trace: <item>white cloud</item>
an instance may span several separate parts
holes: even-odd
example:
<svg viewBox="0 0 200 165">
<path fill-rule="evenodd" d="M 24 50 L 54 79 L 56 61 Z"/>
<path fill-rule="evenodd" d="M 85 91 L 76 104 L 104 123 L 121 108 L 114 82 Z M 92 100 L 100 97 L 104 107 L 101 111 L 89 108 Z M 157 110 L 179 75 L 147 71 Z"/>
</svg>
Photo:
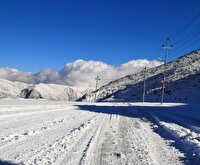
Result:
<svg viewBox="0 0 200 165">
<path fill-rule="evenodd" d="M 161 64 L 162 63 L 156 60 L 150 61 L 146 59 L 140 59 L 138 60 L 132 60 L 126 63 L 122 64 L 119 68 L 119 72 L 123 73 L 121 74 L 126 74 L 126 75 L 138 72 L 142 70 L 146 65 L 147 68 L 151 68 L 157 66 Z"/>
<path fill-rule="evenodd" d="M 113 78 L 113 74 L 116 75 L 116 69 L 112 66 L 102 62 L 96 61 L 90 61 L 78 60 L 74 62 L 66 64 L 64 68 L 59 72 L 60 77 L 60 81 L 71 86 L 87 87 L 87 86 L 91 87 L 94 86 L 94 79 L 98 74 L 100 77 L 111 78 L 111 79 Z"/>
<path fill-rule="evenodd" d="M 44 83 L 48 83 L 55 82 L 59 80 L 59 73 L 50 68 L 45 68 L 47 69 L 44 69 L 33 75 L 34 79 L 34 82 L 37 83 L 43 82 Z"/>
<path fill-rule="evenodd" d="M 94 61 L 92 60 L 88 61 L 82 60 L 77 60 L 71 63 L 67 63 L 62 70 L 58 71 L 54 71 L 53 69 L 49 68 L 44 69 L 39 72 L 35 74 L 32 74 L 28 72 L 22 72 L 15 69 L 7 68 L 0 68 L 0 78 L 1 78 L 14 81 L 20 81 L 30 83 L 41 83 L 39 82 L 48 83 L 56 83 L 63 84 L 71 86 L 83 87 L 85 88 L 90 87 L 94 87 L 94 78 L 98 75 L 100 76 L 101 80 L 101 84 L 99 85 L 103 85 L 106 84 L 115 79 L 125 76 L 129 74 L 132 74 L 142 70 L 146 65 L 149 68 L 157 66 L 161 64 L 160 62 L 156 61 L 150 61 L 145 59 L 141 59 L 139 60 L 133 60 L 123 64 L 121 66 L 117 67 L 98 61 Z"/>
<path fill-rule="evenodd" d="M 2 78 L 8 80 L 15 81 L 19 81 L 29 83 L 34 83 L 34 81 L 32 73 L 28 72 L 23 72 L 16 70 L 18 69 L 6 68 L 0 68 L 0 78 Z"/>
</svg>

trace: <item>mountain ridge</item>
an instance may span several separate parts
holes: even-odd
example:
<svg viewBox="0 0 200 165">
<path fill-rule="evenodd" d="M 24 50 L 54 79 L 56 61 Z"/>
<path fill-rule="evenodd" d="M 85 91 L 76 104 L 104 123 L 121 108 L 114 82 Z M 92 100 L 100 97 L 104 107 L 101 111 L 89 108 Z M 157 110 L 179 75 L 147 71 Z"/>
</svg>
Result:
<svg viewBox="0 0 200 165">
<path fill-rule="evenodd" d="M 111 82 L 104 86 L 100 87 L 97 91 L 93 91 L 84 95 L 84 96 L 79 99 L 79 101 L 94 101 L 96 92 L 97 100 L 98 101 L 140 101 L 142 100 L 143 76 L 142 72 L 138 72 L 131 75 L 126 76 Z M 183 80 L 190 76 L 194 79 L 197 84 L 194 84 L 199 87 L 198 83 L 200 68 L 200 49 L 198 49 L 180 57 L 168 63 L 167 62 L 166 77 L 166 82 L 167 86 L 171 86 L 171 83 L 183 79 Z M 148 77 L 147 82 L 147 95 L 153 92 L 157 94 L 156 99 L 147 99 L 150 101 L 159 101 L 158 96 L 159 98 L 163 78 L 164 64 L 156 67 L 148 69 L 147 74 Z M 180 102 L 184 98 L 177 98 L 176 101 L 179 100 Z M 168 101 L 175 101 L 173 96 L 174 99 L 168 99 Z M 129 97 L 127 97 L 127 93 L 129 93 Z M 168 91 L 166 86 L 166 92 Z M 153 94 L 152 97 L 156 97 Z M 131 94 L 131 89 L 132 91 L 132 97 Z M 200 97 L 200 93 L 199 94 Z"/>
<path fill-rule="evenodd" d="M 56 100 L 69 101 L 73 101 L 77 100 L 80 96 L 80 95 L 79 91 L 76 90 L 71 87 L 63 85 L 55 84 L 46 84 L 42 83 L 38 84 L 28 84 L 20 82 L 6 80 L 4 79 L 0 79 L 0 99 L 5 98 L 23 98 L 30 99 L 28 98 L 35 99 L 39 99 Z"/>
</svg>

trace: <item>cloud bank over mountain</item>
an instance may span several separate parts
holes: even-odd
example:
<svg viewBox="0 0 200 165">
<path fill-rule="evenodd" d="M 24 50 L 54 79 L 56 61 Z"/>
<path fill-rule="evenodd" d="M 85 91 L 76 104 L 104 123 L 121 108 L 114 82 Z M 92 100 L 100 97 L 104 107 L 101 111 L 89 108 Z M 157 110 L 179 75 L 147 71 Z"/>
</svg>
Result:
<svg viewBox="0 0 200 165">
<path fill-rule="evenodd" d="M 28 83 L 51 83 L 64 84 L 70 86 L 74 86 L 86 88 L 89 87 L 94 87 L 94 79 L 98 74 L 101 78 L 100 85 L 103 85 L 115 79 L 140 71 L 146 66 L 150 68 L 157 66 L 161 64 L 159 61 L 153 60 L 155 61 L 151 61 L 144 59 L 140 59 L 138 60 L 132 60 L 117 67 L 104 63 L 100 61 L 95 61 L 91 60 L 89 61 L 81 60 L 77 60 L 71 63 L 67 63 L 64 67 L 64 68 L 59 71 L 56 71 L 50 68 L 47 68 L 42 70 L 37 73 L 34 74 L 29 72 L 22 72 L 18 70 L 10 68 L 0 68 L 0 78 L 1 78 L 13 81 L 18 81 Z"/>
<path fill-rule="evenodd" d="M 10 68 L 0 68 L 0 78 L 7 79 L 5 80 L 17 81 L 29 83 L 34 83 L 34 79 L 32 73 L 28 72 L 22 72 L 16 69 Z"/>
</svg>

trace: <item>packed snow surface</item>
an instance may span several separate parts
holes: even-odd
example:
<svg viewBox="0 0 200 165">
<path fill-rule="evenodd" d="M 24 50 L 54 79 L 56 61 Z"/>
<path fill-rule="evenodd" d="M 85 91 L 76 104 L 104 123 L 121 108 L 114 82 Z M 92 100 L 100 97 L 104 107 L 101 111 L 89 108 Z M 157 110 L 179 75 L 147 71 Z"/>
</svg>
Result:
<svg viewBox="0 0 200 165">
<path fill-rule="evenodd" d="M 161 165 L 199 164 L 200 160 L 200 119 L 198 109 L 198 104 L 167 103 L 162 106 L 158 103 L 95 103 L 61 102 L 41 100 L 3 99 L 0 102 L 0 163 L 15 164 L 37 164 L 41 165 L 50 164 L 62 164 L 71 165 L 82 164 L 101 165 L 111 164 L 115 165 L 119 164 L 128 165 Z"/>
</svg>

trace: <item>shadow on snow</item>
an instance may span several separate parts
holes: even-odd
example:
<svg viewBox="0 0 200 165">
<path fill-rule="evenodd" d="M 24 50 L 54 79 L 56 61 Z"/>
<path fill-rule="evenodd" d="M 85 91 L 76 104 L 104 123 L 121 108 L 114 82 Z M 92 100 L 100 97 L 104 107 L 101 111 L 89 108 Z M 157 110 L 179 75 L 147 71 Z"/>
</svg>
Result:
<svg viewBox="0 0 200 165">
<path fill-rule="evenodd" d="M 153 117 L 152 118 L 152 114 L 158 116 L 160 120 L 161 121 L 175 123 L 184 125 L 184 127 L 191 129 L 191 126 L 194 126 L 200 128 L 200 122 L 198 118 L 198 116 L 200 115 L 196 116 L 190 112 L 190 108 L 192 108 L 189 104 L 170 107 L 162 106 L 132 106 L 134 105 L 126 106 L 111 106 L 101 105 L 101 102 L 100 104 L 92 105 L 79 105 L 79 110 L 86 111 L 88 111 L 98 113 L 102 113 L 110 115 L 118 115 L 126 117 L 143 119 L 141 120 L 145 121 L 144 119 L 150 121 L 151 125 L 157 125 L 157 123 Z M 176 148 L 185 154 L 185 158 L 181 157 L 180 159 L 184 164 L 191 165 L 198 164 L 198 163 L 196 159 L 192 154 L 185 151 L 182 145 L 179 140 L 176 139 L 169 133 L 162 128 L 158 127 L 159 128 L 153 128 L 154 132 L 155 132 L 165 139 L 170 140 L 170 145 Z M 184 120 L 189 120 L 187 121 L 189 122 L 184 124 L 180 119 L 176 120 L 176 118 L 180 118 Z M 174 118 L 171 118 L 171 116 L 167 116 L 166 114 L 169 114 L 177 117 Z"/>
<path fill-rule="evenodd" d="M 10 162 L 11 161 L 6 161 L 0 160 L 0 165 L 18 165 L 18 164 Z"/>
</svg>

